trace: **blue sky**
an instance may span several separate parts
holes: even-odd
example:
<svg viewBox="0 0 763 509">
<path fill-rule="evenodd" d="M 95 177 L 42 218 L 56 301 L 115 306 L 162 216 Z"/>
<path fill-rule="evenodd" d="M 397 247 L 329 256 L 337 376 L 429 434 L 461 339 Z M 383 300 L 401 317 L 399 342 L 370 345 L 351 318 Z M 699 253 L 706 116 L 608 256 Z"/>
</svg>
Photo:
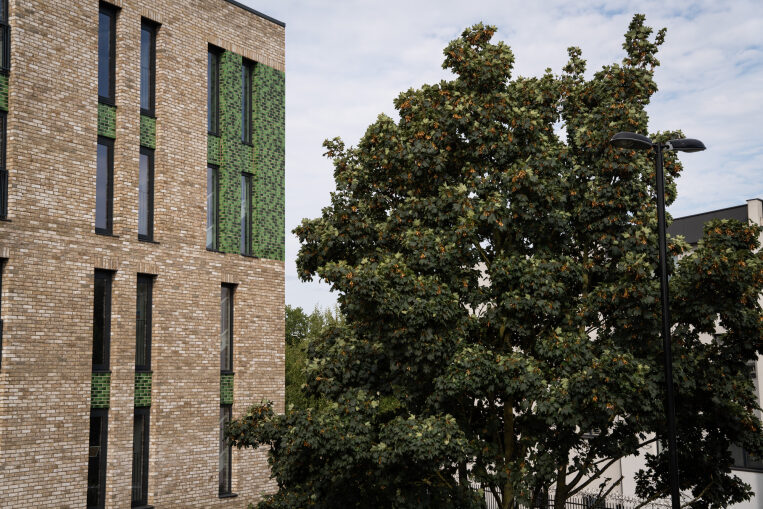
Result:
<svg viewBox="0 0 763 509">
<path fill-rule="evenodd" d="M 630 2 L 614 0 L 569 1 L 547 0 L 374 1 L 238 0 L 286 24 L 286 233 L 286 303 L 307 308 L 332 306 L 336 299 L 325 284 L 299 282 L 294 261 L 300 244 L 290 232 L 303 218 L 318 217 L 334 188 L 331 163 L 323 157 L 322 140 L 339 135 L 349 145 L 354 145 L 380 112 L 396 117 L 391 101 L 402 91 L 451 77 L 441 68 L 443 48 L 468 26 L 480 21 L 499 27 L 495 39 L 505 41 L 517 56 L 513 75 L 538 76 L 548 67 L 559 73 L 567 58 L 566 47 L 581 46 L 590 74 L 602 66 L 623 59 L 622 37 L 634 12 L 645 13 L 650 27 L 668 29 L 666 41 L 658 56 L 662 64 L 655 73 L 659 89 L 648 109 L 651 131 L 682 129 L 686 136 L 701 139 L 709 150 L 682 156 L 685 170 L 678 182 L 678 199 L 669 210 L 676 217 L 744 203 L 748 198 L 763 197 L 763 11 L 760 1 L 651 1 Z"/>
</svg>

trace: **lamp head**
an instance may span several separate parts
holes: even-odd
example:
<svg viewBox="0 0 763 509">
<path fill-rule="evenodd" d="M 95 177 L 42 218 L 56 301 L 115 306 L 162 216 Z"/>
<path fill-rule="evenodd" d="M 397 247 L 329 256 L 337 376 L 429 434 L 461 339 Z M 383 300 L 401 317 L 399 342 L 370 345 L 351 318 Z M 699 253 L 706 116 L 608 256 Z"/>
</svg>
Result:
<svg viewBox="0 0 763 509">
<path fill-rule="evenodd" d="M 706 149 L 705 145 L 700 140 L 694 139 L 675 139 L 667 142 L 666 147 L 670 150 L 685 152 L 697 152 L 702 151 Z"/>
<path fill-rule="evenodd" d="M 631 132 L 618 132 L 611 138 L 610 143 L 614 146 L 618 148 L 642 150 L 653 148 L 653 142 L 646 136 Z"/>
</svg>

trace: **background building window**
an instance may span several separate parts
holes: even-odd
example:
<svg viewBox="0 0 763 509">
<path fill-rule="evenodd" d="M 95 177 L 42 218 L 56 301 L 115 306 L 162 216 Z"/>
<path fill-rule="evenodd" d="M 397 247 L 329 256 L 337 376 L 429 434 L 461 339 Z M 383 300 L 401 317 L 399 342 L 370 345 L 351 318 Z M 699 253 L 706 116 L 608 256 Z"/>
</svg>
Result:
<svg viewBox="0 0 763 509">
<path fill-rule="evenodd" d="M 111 301 L 112 272 L 101 270 L 96 270 L 94 277 L 94 296 L 93 331 L 92 371 L 107 371 L 109 367 L 110 333 Z"/>
<path fill-rule="evenodd" d="M 232 372 L 233 366 L 232 360 L 233 340 L 233 285 L 223 284 L 221 287 L 221 296 L 220 315 L 221 319 L 220 326 L 220 334 L 221 372 L 228 373 Z"/>
<path fill-rule="evenodd" d="M 157 25 L 150 21 L 143 19 L 141 25 L 140 86 L 140 101 L 141 113 L 153 117 L 155 114 L 155 71 L 156 49 L 156 37 Z"/>
<path fill-rule="evenodd" d="M 98 40 L 98 89 L 99 101 L 109 104 L 114 104 L 115 90 L 115 70 L 116 22 L 116 10 L 112 7 L 101 3 L 99 11 Z"/>
<path fill-rule="evenodd" d="M 154 150 L 142 146 L 140 150 L 139 169 L 139 198 L 138 221 L 138 236 L 140 240 L 153 240 L 154 180 Z"/>
<path fill-rule="evenodd" d="M 95 229 L 96 233 L 110 235 L 112 231 L 113 191 L 113 174 L 114 144 L 112 139 L 98 136 L 97 154 L 96 195 L 96 206 Z"/>
<path fill-rule="evenodd" d="M 7 72 L 10 68 L 10 27 L 8 21 L 8 0 L 0 0 L 0 71 Z"/>
<path fill-rule="evenodd" d="M 209 47 L 208 52 L 208 100 L 207 104 L 208 122 L 208 130 L 209 134 L 218 135 L 219 131 L 219 78 L 220 50 L 213 47 Z"/>
<path fill-rule="evenodd" d="M 2 357 L 3 335 L 3 330 L 2 309 L 2 288 L 4 263 L 4 259 L 0 259 L 0 370 L 2 367 Z"/>
<path fill-rule="evenodd" d="M 730 448 L 733 460 L 733 468 L 738 469 L 750 470 L 763 472 L 763 459 L 753 456 L 740 446 L 732 444 Z M 747 364 L 749 376 L 757 397 L 758 395 L 758 386 L 757 365 L 756 361 L 752 361 Z"/>
<path fill-rule="evenodd" d="M 210 250 L 217 250 L 218 238 L 218 221 L 219 171 L 217 167 L 212 165 L 208 165 L 207 170 L 207 209 L 206 248 Z"/>
<path fill-rule="evenodd" d="M 132 482 L 132 507 L 147 506 L 148 470 L 149 440 L 149 435 L 150 407 L 136 407 L 134 417 L 133 441 Z"/>
<path fill-rule="evenodd" d="M 242 110 L 241 114 L 242 124 L 242 141 L 248 144 L 252 144 L 252 80 L 254 63 L 245 59 L 242 64 Z"/>
<path fill-rule="evenodd" d="M 6 149 L 7 121 L 7 112 L 0 110 L 0 219 L 4 219 L 7 217 L 8 203 L 8 172 L 6 166 Z"/>
<path fill-rule="evenodd" d="M 219 496 L 231 495 L 232 489 L 231 475 L 232 467 L 232 448 L 230 442 L 225 434 L 226 425 L 231 422 L 232 410 L 232 405 L 220 405 L 220 429 L 219 452 Z"/>
<path fill-rule="evenodd" d="M 139 274 L 137 280 L 137 299 L 136 322 L 136 348 L 135 367 L 136 371 L 150 371 L 151 367 L 151 337 L 152 315 L 152 289 L 153 279 L 151 276 Z"/>
<path fill-rule="evenodd" d="M 247 255 L 251 255 L 252 250 L 251 245 L 252 220 L 251 199 L 252 176 L 249 174 L 241 174 L 241 253 Z"/>
<path fill-rule="evenodd" d="M 106 457 L 107 449 L 108 421 L 108 411 L 105 409 L 91 409 L 90 416 L 90 424 L 88 470 L 87 499 L 87 509 L 102 509 L 105 505 Z"/>
</svg>

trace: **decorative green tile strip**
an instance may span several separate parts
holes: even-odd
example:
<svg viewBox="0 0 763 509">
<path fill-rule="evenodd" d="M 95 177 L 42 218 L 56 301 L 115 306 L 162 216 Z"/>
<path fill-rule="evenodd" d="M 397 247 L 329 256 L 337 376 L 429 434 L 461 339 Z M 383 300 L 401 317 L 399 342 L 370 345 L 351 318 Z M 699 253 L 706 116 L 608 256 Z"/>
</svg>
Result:
<svg viewBox="0 0 763 509">
<path fill-rule="evenodd" d="M 140 145 L 147 148 L 156 149 L 156 119 L 145 115 L 140 115 Z"/>
<path fill-rule="evenodd" d="M 285 76 L 283 72 L 259 63 L 255 67 L 253 88 L 255 164 L 254 220 L 253 249 L 254 255 L 264 258 L 284 261 L 285 254 L 284 190 L 285 182 Z"/>
<path fill-rule="evenodd" d="M 110 400 L 110 382 L 111 374 L 106 372 L 94 372 L 91 376 L 91 408 L 109 408 Z"/>
<path fill-rule="evenodd" d="M 152 372 L 135 372 L 134 397 L 134 407 L 147 407 L 151 406 L 152 378 Z"/>
<path fill-rule="evenodd" d="M 207 144 L 207 161 L 209 164 L 220 165 L 221 158 L 220 151 L 220 137 L 212 135 L 208 135 Z"/>
<path fill-rule="evenodd" d="M 8 101 L 9 89 L 8 80 L 9 78 L 7 74 L 0 74 L 0 110 L 8 111 Z"/>
<path fill-rule="evenodd" d="M 219 232 L 219 250 L 223 252 L 240 253 L 240 216 L 241 172 L 254 173 L 253 147 L 243 143 L 241 139 L 241 75 L 242 57 L 227 50 L 220 57 L 220 171 Z"/>
<path fill-rule="evenodd" d="M 98 105 L 98 135 L 111 138 L 115 138 L 116 126 L 116 107 L 100 103 Z"/>
<path fill-rule="evenodd" d="M 234 374 L 230 373 L 231 374 L 221 374 L 220 385 L 220 404 L 233 404 L 233 388 Z"/>
</svg>

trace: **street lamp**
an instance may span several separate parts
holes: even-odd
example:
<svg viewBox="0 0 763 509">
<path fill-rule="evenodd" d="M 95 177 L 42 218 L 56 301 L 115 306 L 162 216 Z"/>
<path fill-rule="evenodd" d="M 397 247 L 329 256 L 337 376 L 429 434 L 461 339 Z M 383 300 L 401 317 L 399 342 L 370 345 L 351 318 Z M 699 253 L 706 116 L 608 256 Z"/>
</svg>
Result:
<svg viewBox="0 0 763 509">
<path fill-rule="evenodd" d="M 665 216 L 663 160 L 663 151 L 669 151 L 696 152 L 705 150 L 705 145 L 701 141 L 694 139 L 676 139 L 663 143 L 659 142 L 655 143 L 646 136 L 630 132 L 617 132 L 609 142 L 614 146 L 620 148 L 642 150 L 655 149 L 655 164 L 657 184 L 657 201 L 660 273 L 662 312 L 662 328 L 664 347 L 664 366 L 666 386 L 666 407 L 668 430 L 669 474 L 671 491 L 672 509 L 680 509 L 679 487 L 676 446 L 675 411 L 670 334 L 670 318 L 668 300 L 668 287 L 666 263 L 667 257 Z"/>
</svg>

